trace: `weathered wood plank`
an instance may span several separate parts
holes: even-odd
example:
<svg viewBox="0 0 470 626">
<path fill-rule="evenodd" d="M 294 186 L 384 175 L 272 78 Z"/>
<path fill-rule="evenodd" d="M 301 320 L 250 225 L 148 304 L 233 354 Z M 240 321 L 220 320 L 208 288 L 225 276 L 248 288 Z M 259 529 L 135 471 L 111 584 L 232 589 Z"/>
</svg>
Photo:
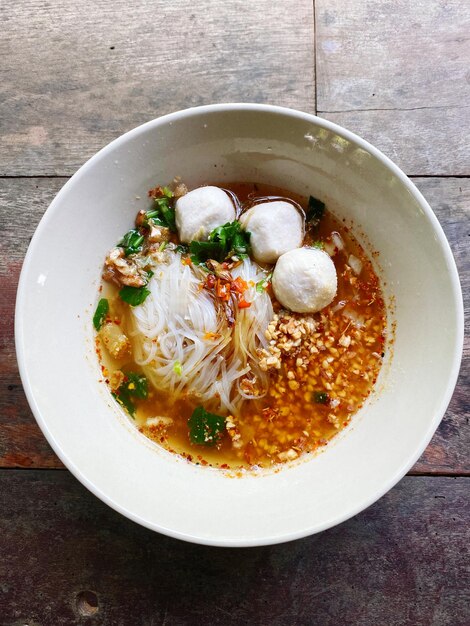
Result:
<svg viewBox="0 0 470 626">
<path fill-rule="evenodd" d="M 35 423 L 25 398 L 17 370 L 13 338 L 13 319 L 15 291 L 21 265 L 30 238 L 42 214 L 66 179 L 0 179 L 0 258 L 4 259 L 0 267 L 0 318 L 1 332 L 0 355 L 1 388 L 0 397 L 0 467 L 61 467 L 60 462 L 50 449 Z M 460 380 L 447 413 L 431 444 L 413 470 L 418 473 L 438 473 L 461 474 L 470 473 L 470 462 L 468 454 L 470 443 L 468 418 L 469 414 L 467 391 L 469 384 L 469 345 L 467 340 L 465 357 Z M 468 233 L 470 198 L 470 180 L 453 178 L 433 179 L 422 178 L 415 181 L 437 214 L 450 241 L 461 275 L 466 307 L 467 321 L 470 316 L 470 280 L 468 256 L 466 252 Z"/>
<path fill-rule="evenodd" d="M 284 545 L 246 549 L 218 549 L 187 544 L 153 533 L 118 515 L 84 489 L 68 472 L 0 471 L 0 579 L 1 622 L 7 626 L 22 624 L 98 624 L 102 626 L 202 624 L 220 625 L 239 624 L 305 624 L 373 626 L 377 624 L 459 626 L 468 624 L 469 587 L 465 575 L 470 524 L 469 478 L 408 477 L 372 507 L 342 525 L 315 536 Z"/>
<path fill-rule="evenodd" d="M 0 74 L 0 175 L 70 174 L 101 147 L 125 131 L 159 115 L 187 107 L 215 102 L 251 101 L 277 103 L 313 112 L 315 99 L 314 89 L 313 6 L 311 0 L 291 0 L 287 3 L 274 3 L 269 0 L 247 3 L 242 0 L 231 0 L 221 5 L 205 0 L 196 3 L 189 0 L 142 2 L 98 2 L 87 0 L 82 2 L 33 0 L 22 2 L 8 0 L 1 3 Z"/>
<path fill-rule="evenodd" d="M 318 111 L 319 115 L 356 133 L 371 143 L 389 157 L 409 176 L 470 176 L 470 144 L 467 139 L 470 134 L 470 109 L 447 108 L 443 109 L 394 110 L 386 111 L 381 110 L 351 111 L 332 113 Z"/>
<path fill-rule="evenodd" d="M 365 3 L 354 0 L 315 0 L 317 79 L 317 108 L 321 115 L 362 135 L 396 161 L 410 175 L 468 175 L 470 171 L 470 147 L 466 139 L 470 129 L 470 75 L 469 68 L 470 46 L 470 3 L 459 0 L 427 0 Z"/>
<path fill-rule="evenodd" d="M 317 101 L 319 110 L 380 109 L 407 109 L 419 107 L 457 107 L 467 104 L 470 78 L 468 59 L 470 51 L 470 4 L 461 0 L 396 0 L 392 2 L 359 2 L 355 0 L 315 0 L 317 63 Z"/>
<path fill-rule="evenodd" d="M 424 195 L 438 217 L 451 246 L 459 273 L 464 300 L 466 329 L 463 358 L 460 376 L 453 397 L 443 420 L 427 449 L 413 469 L 417 473 L 425 473 L 437 471 L 452 473 L 454 469 L 459 468 L 467 473 L 470 472 L 470 403 L 469 398 L 470 380 L 470 261 L 468 250 L 470 231 L 470 179 L 446 178 L 418 178 L 413 181 Z"/>
<path fill-rule="evenodd" d="M 60 461 L 52 451 L 35 421 L 25 397 L 17 367 L 14 340 L 14 313 L 17 285 L 24 257 L 31 238 L 45 210 L 67 179 L 0 179 L 0 390 L 0 467 L 62 467 Z"/>
</svg>

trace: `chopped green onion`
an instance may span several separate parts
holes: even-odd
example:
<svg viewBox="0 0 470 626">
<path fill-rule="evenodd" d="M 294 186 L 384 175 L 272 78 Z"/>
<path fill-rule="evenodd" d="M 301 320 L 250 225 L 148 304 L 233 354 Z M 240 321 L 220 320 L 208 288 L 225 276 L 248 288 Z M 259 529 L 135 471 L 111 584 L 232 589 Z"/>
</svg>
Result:
<svg viewBox="0 0 470 626">
<path fill-rule="evenodd" d="M 129 256 L 131 254 L 136 254 L 142 250 L 142 244 L 144 240 L 144 236 L 140 234 L 139 230 L 133 229 L 125 234 L 121 240 L 117 245 L 124 249 L 125 256 Z"/>
<path fill-rule="evenodd" d="M 189 249 L 189 247 L 185 244 L 179 244 L 178 246 L 177 244 L 175 251 L 181 254 L 185 254 L 188 253 Z"/>
<path fill-rule="evenodd" d="M 183 371 L 182 368 L 181 362 L 177 360 L 174 364 L 173 367 L 173 371 L 179 376 L 181 376 Z"/>
<path fill-rule="evenodd" d="M 317 240 L 318 241 L 314 241 L 311 245 L 315 248 L 324 249 L 324 242 Z"/>
<path fill-rule="evenodd" d="M 250 237 L 250 233 L 242 230 L 239 221 L 232 221 L 216 228 L 210 233 L 208 241 L 192 241 L 190 244 L 191 260 L 196 264 L 202 264 L 210 259 L 222 262 L 227 258 L 235 255 L 241 258 L 248 256 L 250 246 L 249 241 Z"/>
<path fill-rule="evenodd" d="M 256 290 L 259 294 L 263 292 L 268 288 L 270 281 L 272 277 L 272 272 L 271 272 L 263 279 L 256 283 Z"/>
<path fill-rule="evenodd" d="M 221 416 L 207 412 L 201 405 L 194 410 L 188 421 L 189 431 L 189 436 L 191 443 L 199 445 L 213 446 L 219 442 L 225 427 L 225 418 Z"/>
<path fill-rule="evenodd" d="M 162 242 L 158 249 L 158 252 L 163 252 L 168 244 L 168 242 L 164 241 L 166 242 Z"/>
<path fill-rule="evenodd" d="M 156 198 L 154 201 L 154 209 L 146 214 L 148 219 L 151 218 L 159 224 L 165 226 L 171 230 L 176 232 L 175 216 L 175 212 L 174 208 L 170 206 L 169 197 L 165 197 L 161 198 Z"/>
<path fill-rule="evenodd" d="M 105 297 L 99 300 L 95 313 L 93 317 L 93 324 L 96 330 L 99 331 L 104 321 L 109 310 L 109 302 Z"/>
</svg>

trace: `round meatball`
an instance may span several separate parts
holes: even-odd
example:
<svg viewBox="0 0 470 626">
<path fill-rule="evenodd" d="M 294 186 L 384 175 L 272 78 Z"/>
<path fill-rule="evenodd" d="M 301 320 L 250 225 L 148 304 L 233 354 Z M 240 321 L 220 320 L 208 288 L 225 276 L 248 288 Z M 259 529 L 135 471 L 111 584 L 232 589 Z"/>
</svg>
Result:
<svg viewBox="0 0 470 626">
<path fill-rule="evenodd" d="M 273 201 L 255 205 L 240 217 L 240 223 L 245 230 L 251 233 L 250 242 L 254 259 L 258 262 L 265 263 L 275 263 L 280 256 L 288 251 L 301 246 L 304 233 L 304 219 L 300 212 L 290 203 L 283 201 Z"/>
<path fill-rule="evenodd" d="M 277 299 L 285 308 L 298 313 L 313 313 L 322 309 L 332 302 L 336 294 L 337 288 L 337 276 L 334 264 L 328 254 L 319 248 L 299 248 L 283 254 L 278 260 L 273 272 L 272 283 L 274 293 Z"/>
<path fill-rule="evenodd" d="M 206 240 L 212 230 L 221 225 L 235 220 L 235 207 L 228 194 L 218 187 L 210 186 L 204 186 L 193 190 L 176 200 L 175 211 L 176 224 L 181 242 L 188 243 L 193 240 Z"/>
</svg>

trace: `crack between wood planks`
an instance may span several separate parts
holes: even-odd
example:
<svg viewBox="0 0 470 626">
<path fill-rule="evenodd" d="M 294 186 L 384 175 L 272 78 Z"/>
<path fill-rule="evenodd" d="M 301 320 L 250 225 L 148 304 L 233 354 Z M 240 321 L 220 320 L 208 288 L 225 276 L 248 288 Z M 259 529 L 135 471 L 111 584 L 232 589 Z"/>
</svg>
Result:
<svg viewBox="0 0 470 626">
<path fill-rule="evenodd" d="M 316 4 L 315 0 L 312 0 L 313 10 L 313 44 L 314 42 L 313 51 L 314 75 L 314 106 L 315 114 L 318 114 L 317 89 L 317 50 L 317 42 L 316 19 Z"/>
<path fill-rule="evenodd" d="M 0 180 L 6 180 L 10 179 L 14 180 L 19 179 L 32 179 L 36 178 L 45 179 L 62 179 L 66 180 L 71 178 L 73 174 L 37 174 L 23 175 L 19 174 L 19 175 L 6 174 L 4 175 L 0 174 Z"/>
<path fill-rule="evenodd" d="M 38 179 L 49 179 L 53 180 L 57 179 L 61 179 L 65 181 L 71 178 L 72 175 L 54 175 L 42 174 L 20 175 L 0 175 L 0 180 L 19 180 L 23 179 L 27 180 Z M 445 179 L 453 178 L 460 179 L 470 179 L 470 174 L 444 174 L 440 173 L 432 174 L 411 173 L 406 175 L 412 179 L 416 178 Z"/>
<path fill-rule="evenodd" d="M 392 111 L 401 112 L 422 110 L 459 109 L 466 109 L 470 107 L 470 105 L 443 105 L 441 106 L 433 106 L 411 107 L 395 108 L 397 107 L 383 108 L 375 108 L 335 110 L 318 110 L 316 114 L 326 114 L 347 113 L 364 112 L 387 111 Z"/>
</svg>

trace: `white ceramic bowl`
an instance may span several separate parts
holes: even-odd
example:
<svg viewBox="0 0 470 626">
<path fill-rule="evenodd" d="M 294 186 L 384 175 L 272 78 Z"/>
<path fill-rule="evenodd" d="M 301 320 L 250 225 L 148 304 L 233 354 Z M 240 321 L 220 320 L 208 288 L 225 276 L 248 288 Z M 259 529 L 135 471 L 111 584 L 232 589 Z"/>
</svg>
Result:
<svg viewBox="0 0 470 626">
<path fill-rule="evenodd" d="M 67 182 L 46 212 L 32 240 L 22 270 L 16 306 L 16 344 L 21 377 L 31 407 L 42 431 L 62 461 L 84 485 L 113 508 L 146 527 L 188 541 L 225 546 L 248 546 L 284 542 L 326 529 L 363 510 L 390 489 L 421 455 L 442 418 L 451 397 L 460 365 L 463 331 L 463 312 L 458 276 L 449 246 L 434 214 L 415 186 L 392 162 L 364 140 L 330 122 L 311 115 L 277 107 L 247 104 L 229 104 L 194 108 L 157 119 L 124 134 L 93 157 Z M 93 345 L 92 317 L 104 254 L 131 225 L 137 209 L 147 206 L 146 189 L 169 181 L 178 174 L 190 185 L 234 180 L 266 182 L 323 199 L 340 217 L 353 218 L 377 251 L 387 299 L 395 298 L 396 340 L 373 397 L 354 419 L 351 427 L 315 458 L 267 475 L 230 478 L 219 471 L 192 465 L 154 446 L 135 430 L 101 383 Z"/>
</svg>

